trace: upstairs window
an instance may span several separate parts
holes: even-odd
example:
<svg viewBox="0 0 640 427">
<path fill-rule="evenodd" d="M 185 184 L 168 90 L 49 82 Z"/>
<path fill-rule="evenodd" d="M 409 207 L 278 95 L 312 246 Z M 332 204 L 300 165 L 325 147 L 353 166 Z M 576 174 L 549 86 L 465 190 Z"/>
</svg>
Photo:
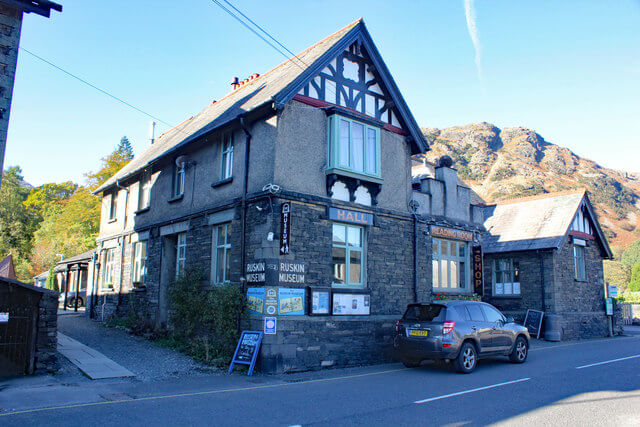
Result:
<svg viewBox="0 0 640 427">
<path fill-rule="evenodd" d="M 222 146 L 221 163 L 221 174 L 220 179 L 223 180 L 231 178 L 233 173 L 233 155 L 234 147 L 232 134 L 228 133 L 223 136 Z"/>
<path fill-rule="evenodd" d="M 116 219 L 117 211 L 117 202 L 118 192 L 114 191 L 111 196 L 110 200 L 109 211 L 109 220 L 114 220 Z"/>
<path fill-rule="evenodd" d="M 185 169 L 184 165 L 182 166 L 174 166 L 173 184 L 172 193 L 172 197 L 178 197 L 184 195 L 185 173 Z"/>
<path fill-rule="evenodd" d="M 518 296 L 521 294 L 520 287 L 520 273 L 519 262 L 509 258 L 497 259 L 493 261 L 493 273 L 492 277 L 493 281 L 493 296 Z"/>
<path fill-rule="evenodd" d="M 141 176 L 139 187 L 138 210 L 142 210 L 150 206 L 151 176 L 150 171 L 144 171 Z"/>
<path fill-rule="evenodd" d="M 334 114 L 330 119 L 330 167 L 358 174 L 380 178 L 380 129 L 355 120 L 345 118 Z"/>
</svg>

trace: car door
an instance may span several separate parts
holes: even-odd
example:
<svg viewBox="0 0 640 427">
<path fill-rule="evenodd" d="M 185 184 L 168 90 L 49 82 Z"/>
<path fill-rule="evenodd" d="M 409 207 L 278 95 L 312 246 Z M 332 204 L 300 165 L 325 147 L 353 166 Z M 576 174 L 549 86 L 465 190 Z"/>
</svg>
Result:
<svg viewBox="0 0 640 427">
<path fill-rule="evenodd" d="M 474 330 L 480 344 L 480 352 L 484 353 L 493 351 L 492 336 L 492 331 L 491 327 L 486 320 L 483 312 L 479 304 L 465 304 L 470 316 L 471 322 L 470 320 L 471 329 Z"/>
<path fill-rule="evenodd" d="M 482 304 L 481 306 L 487 320 L 491 328 L 491 337 L 492 346 L 497 350 L 505 350 L 511 346 L 512 342 L 509 329 L 505 328 L 506 318 L 495 308 L 487 304 Z"/>
</svg>

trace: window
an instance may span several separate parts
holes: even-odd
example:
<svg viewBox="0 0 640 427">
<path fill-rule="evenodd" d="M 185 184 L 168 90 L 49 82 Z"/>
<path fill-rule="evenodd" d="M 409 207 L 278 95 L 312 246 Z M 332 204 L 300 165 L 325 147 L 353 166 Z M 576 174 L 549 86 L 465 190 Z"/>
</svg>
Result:
<svg viewBox="0 0 640 427">
<path fill-rule="evenodd" d="M 582 281 L 586 281 L 585 255 L 585 247 L 574 243 L 573 249 L 574 248 L 575 273 L 576 280 Z"/>
<path fill-rule="evenodd" d="M 335 115 L 330 118 L 331 133 L 330 150 L 330 167 L 337 168 L 347 171 L 376 177 L 380 177 L 380 157 L 379 128 L 370 126 L 360 122 L 344 118 L 340 116 Z"/>
<path fill-rule="evenodd" d="M 172 195 L 174 197 L 178 197 L 184 194 L 185 170 L 184 166 L 177 166 L 177 164 L 174 168 L 173 184 Z"/>
<path fill-rule="evenodd" d="M 132 268 L 132 283 L 135 288 L 144 287 L 146 276 L 146 268 L 147 252 L 148 242 L 145 240 L 139 241 L 134 244 L 134 248 Z"/>
<path fill-rule="evenodd" d="M 433 288 L 438 290 L 466 292 L 468 290 L 469 274 L 468 269 L 469 265 L 468 260 L 468 242 L 455 241 L 433 238 L 432 259 L 432 266 L 433 270 L 432 283 Z"/>
<path fill-rule="evenodd" d="M 482 304 L 484 305 L 481 306 L 485 316 L 487 322 L 496 323 L 500 322 L 504 323 L 505 319 L 503 315 L 495 309 L 487 305 Z"/>
<path fill-rule="evenodd" d="M 493 260 L 493 272 L 492 276 L 493 288 L 493 296 L 518 296 L 521 294 L 520 287 L 520 275 L 519 262 L 508 258 L 503 259 L 497 259 Z"/>
<path fill-rule="evenodd" d="M 466 307 L 469 313 L 470 317 L 472 321 L 486 321 L 482 311 L 479 305 L 477 304 L 466 304 Z"/>
<path fill-rule="evenodd" d="M 403 320 L 429 322 L 433 322 L 444 321 L 446 318 L 446 307 L 434 304 L 427 305 L 412 305 L 407 308 Z"/>
<path fill-rule="evenodd" d="M 111 248 L 104 251 L 103 261 L 104 267 L 103 272 L 102 289 L 113 289 L 114 285 L 115 275 L 115 249 Z"/>
<path fill-rule="evenodd" d="M 176 254 L 176 278 L 183 274 L 184 274 L 186 257 L 186 232 L 182 232 L 177 235 Z"/>
<path fill-rule="evenodd" d="M 363 240 L 364 229 L 361 227 L 342 224 L 333 224 L 333 243 L 332 247 L 333 279 L 333 285 L 341 286 L 364 287 L 364 257 Z"/>
<path fill-rule="evenodd" d="M 223 180 L 228 179 L 232 177 L 233 169 L 233 153 L 234 147 L 232 134 L 228 133 L 223 136 L 222 146 L 221 165 L 221 174 L 220 179 Z"/>
<path fill-rule="evenodd" d="M 139 185 L 139 189 L 138 210 L 142 210 L 150 206 L 151 176 L 150 171 L 144 171 L 141 176 Z"/>
<path fill-rule="evenodd" d="M 214 230 L 214 267 L 213 282 L 217 284 L 222 284 L 230 281 L 230 251 L 231 247 L 230 238 L 231 224 L 229 223 L 217 225 Z"/>
<path fill-rule="evenodd" d="M 114 191 L 111 196 L 110 200 L 109 213 L 109 220 L 114 220 L 116 219 L 117 211 L 117 202 L 118 192 Z"/>
<path fill-rule="evenodd" d="M 470 317 L 469 313 L 464 306 L 455 306 L 454 308 L 456 313 L 459 318 L 459 320 L 466 321 L 472 320 L 470 318 Z"/>
</svg>

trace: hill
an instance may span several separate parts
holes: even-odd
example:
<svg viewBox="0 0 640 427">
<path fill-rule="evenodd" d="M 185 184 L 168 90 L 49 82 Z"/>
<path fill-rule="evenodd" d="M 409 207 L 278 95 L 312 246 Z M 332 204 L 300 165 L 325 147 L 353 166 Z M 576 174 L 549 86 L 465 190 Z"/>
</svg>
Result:
<svg viewBox="0 0 640 427">
<path fill-rule="evenodd" d="M 429 161 L 434 161 L 446 153 L 452 157 L 461 179 L 468 183 L 486 201 L 496 201 L 551 192 L 582 188 L 586 188 L 599 216 L 599 220 L 611 245 L 623 250 L 640 237 L 640 175 L 604 168 L 591 160 L 580 157 L 568 149 L 546 141 L 535 131 L 520 127 L 502 129 L 485 122 L 442 129 L 422 128 L 423 132 L 431 143 L 431 150 L 425 155 Z"/>
</svg>

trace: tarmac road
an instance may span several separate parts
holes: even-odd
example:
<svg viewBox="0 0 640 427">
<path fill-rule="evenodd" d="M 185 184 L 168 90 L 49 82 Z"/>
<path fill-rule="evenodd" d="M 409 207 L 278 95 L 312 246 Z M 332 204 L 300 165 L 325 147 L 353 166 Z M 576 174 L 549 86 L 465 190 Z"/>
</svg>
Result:
<svg viewBox="0 0 640 427">
<path fill-rule="evenodd" d="M 74 404 L 39 405 L 35 402 L 11 406 L 18 409 L 0 414 L 0 426 L 45 425 L 260 425 L 483 425 L 493 423 L 508 425 L 616 425 L 640 425 L 640 336 L 574 342 L 532 347 L 527 364 L 515 365 L 502 358 L 481 361 L 474 374 L 464 375 L 428 364 L 410 370 L 395 364 L 346 370 L 336 370 L 296 375 L 245 377 L 237 375 L 211 379 L 194 378 L 178 383 L 168 382 L 138 385 L 126 383 L 108 385 L 113 394 L 98 393 L 99 398 L 92 398 L 98 388 L 86 390 L 84 403 L 76 399 Z M 10 396 L 0 394 L 0 401 L 6 409 Z"/>
</svg>

